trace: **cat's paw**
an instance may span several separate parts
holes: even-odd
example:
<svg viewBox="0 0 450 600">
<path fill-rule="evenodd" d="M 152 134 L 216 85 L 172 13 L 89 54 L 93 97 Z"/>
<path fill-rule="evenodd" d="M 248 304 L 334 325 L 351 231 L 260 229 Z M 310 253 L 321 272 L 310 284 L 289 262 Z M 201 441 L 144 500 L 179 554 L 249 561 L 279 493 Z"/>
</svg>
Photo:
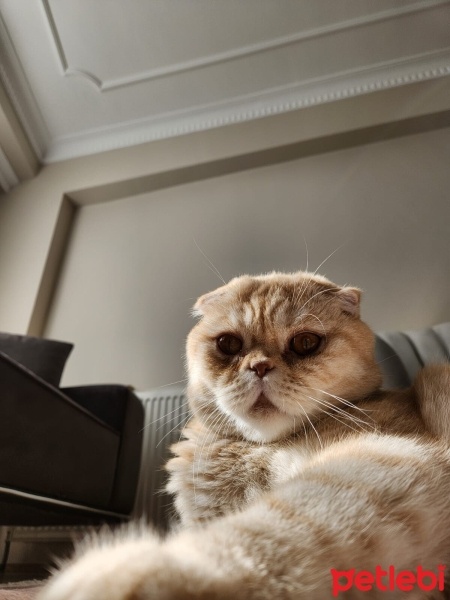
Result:
<svg viewBox="0 0 450 600">
<path fill-rule="evenodd" d="M 183 456 L 178 456 L 167 463 L 166 468 L 169 473 L 169 478 L 166 487 L 167 492 L 174 495 L 174 504 L 184 526 L 191 526 L 201 522 L 208 518 L 207 512 L 212 508 L 211 490 L 205 485 L 203 474 L 198 472 L 196 463 L 188 460 Z"/>
<path fill-rule="evenodd" d="M 228 500 L 231 496 L 228 493 L 226 482 L 222 472 L 223 468 L 221 463 L 217 459 L 217 455 L 227 443 L 221 440 L 211 443 L 208 447 L 200 446 L 191 438 L 175 445 L 172 451 L 177 455 L 166 464 L 166 469 L 169 473 L 169 478 L 166 488 L 169 493 L 175 495 L 175 505 L 184 525 L 193 525 L 222 515 L 229 510 Z"/>
</svg>

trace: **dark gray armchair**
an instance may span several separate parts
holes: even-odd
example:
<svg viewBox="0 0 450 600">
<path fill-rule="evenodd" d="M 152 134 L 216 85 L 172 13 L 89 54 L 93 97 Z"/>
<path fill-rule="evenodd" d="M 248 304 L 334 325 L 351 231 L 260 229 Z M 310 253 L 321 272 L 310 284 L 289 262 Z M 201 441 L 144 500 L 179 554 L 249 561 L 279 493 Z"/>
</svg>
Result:
<svg viewBox="0 0 450 600">
<path fill-rule="evenodd" d="M 118 522 L 128 519 L 133 509 L 140 467 L 144 413 L 142 404 L 129 387 L 118 385 L 98 385 L 59 389 L 57 385 L 62 369 L 57 374 L 49 372 L 49 358 L 54 366 L 59 360 L 55 353 L 61 347 L 66 356 L 61 361 L 63 366 L 72 345 L 33 338 L 0 334 L 0 526 L 99 524 L 105 522 Z M 43 360 L 44 367 L 37 365 L 37 355 Z M 46 355 L 47 348 L 42 346 L 50 346 L 50 355 Z M 17 351 L 25 364 L 20 364 Z"/>
</svg>

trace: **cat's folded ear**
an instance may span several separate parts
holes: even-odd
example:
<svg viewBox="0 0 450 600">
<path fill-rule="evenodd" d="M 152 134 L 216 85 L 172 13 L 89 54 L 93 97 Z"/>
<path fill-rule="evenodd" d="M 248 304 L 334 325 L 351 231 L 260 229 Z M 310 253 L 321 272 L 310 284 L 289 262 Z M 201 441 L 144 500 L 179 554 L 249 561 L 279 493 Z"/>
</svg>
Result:
<svg viewBox="0 0 450 600">
<path fill-rule="evenodd" d="M 227 286 L 222 286 L 210 292 L 199 297 L 194 306 L 192 310 L 192 315 L 196 317 L 202 317 L 207 309 L 212 306 L 217 302 L 226 294 L 226 290 Z"/>
<path fill-rule="evenodd" d="M 339 300 L 342 310 L 346 313 L 352 316 L 359 317 L 360 313 L 360 304 L 362 292 L 359 288 L 353 287 L 343 287 L 338 290 L 335 294 Z"/>
</svg>

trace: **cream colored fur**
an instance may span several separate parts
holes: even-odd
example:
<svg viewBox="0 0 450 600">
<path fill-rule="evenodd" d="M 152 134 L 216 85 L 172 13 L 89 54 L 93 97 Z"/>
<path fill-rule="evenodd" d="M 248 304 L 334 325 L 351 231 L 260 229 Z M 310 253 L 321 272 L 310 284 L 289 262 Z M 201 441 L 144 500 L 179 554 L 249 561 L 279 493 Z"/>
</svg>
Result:
<svg viewBox="0 0 450 600">
<path fill-rule="evenodd" d="M 168 464 L 169 484 L 181 521 L 180 529 L 162 541 L 148 531 L 120 533 L 82 546 L 73 561 L 55 576 L 39 600 L 132 600 L 217 599 L 250 600 L 295 599 L 324 600 L 332 597 L 330 568 L 371 570 L 380 565 L 412 570 L 419 566 L 433 570 L 450 560 L 450 454 L 449 365 L 426 368 L 411 389 L 386 392 L 379 389 L 381 377 L 373 355 L 373 332 L 359 319 L 359 289 L 342 288 L 321 277 L 304 272 L 239 278 L 199 299 L 194 309 L 200 320 L 188 337 L 189 401 L 194 417 L 184 432 L 186 438 L 173 448 L 175 456 Z M 340 598 L 441 598 L 440 592 L 358 591 L 355 587 Z M 311 355 L 300 357 L 292 349 L 292 338 L 307 331 L 320 338 L 320 346 Z M 239 337 L 243 348 L 235 355 L 224 355 L 217 340 L 225 334 Z M 256 365 L 266 364 L 268 371 L 260 378 Z"/>
</svg>

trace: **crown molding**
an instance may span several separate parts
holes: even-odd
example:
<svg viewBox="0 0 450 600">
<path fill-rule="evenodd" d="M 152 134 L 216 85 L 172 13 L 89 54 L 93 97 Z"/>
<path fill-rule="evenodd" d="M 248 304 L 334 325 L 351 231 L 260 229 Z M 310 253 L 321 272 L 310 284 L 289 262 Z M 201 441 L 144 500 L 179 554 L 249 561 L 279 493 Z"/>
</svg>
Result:
<svg viewBox="0 0 450 600">
<path fill-rule="evenodd" d="M 18 58 L 6 27 L 0 15 L 0 79 L 18 116 L 33 149 L 41 162 L 50 163 L 127 147 L 154 141 L 244 122 L 361 96 L 425 81 L 448 77 L 450 73 L 450 48 L 410 57 L 406 59 L 390 61 L 334 74 L 231 99 L 136 120 L 123 122 L 112 126 L 83 131 L 73 135 L 51 138 Z M 449 0 L 423 0 L 396 9 L 383 11 L 367 17 L 352 20 L 255 45 L 240 48 L 235 51 L 205 58 L 207 62 L 197 61 L 174 65 L 171 71 L 159 70 L 147 73 L 154 78 L 172 75 L 223 61 L 235 60 L 253 53 L 264 52 L 283 45 L 297 43 L 315 36 L 328 35 L 336 31 L 403 16 L 415 12 L 428 10 L 449 4 Z M 70 70 L 54 24 L 54 38 L 63 70 Z M 11 186 L 13 179 L 8 166 L 3 166 L 2 184 Z M 94 83 L 103 86 L 102 91 L 107 91 L 110 82 L 100 82 L 94 75 L 86 74 Z M 51 17 L 49 0 L 41 0 L 42 7 L 47 8 Z M 119 87 L 140 81 L 121 82 Z M 388 105 L 386 111 L 386 121 L 391 117 Z"/>
<path fill-rule="evenodd" d="M 42 5 L 63 75 L 67 77 L 80 77 L 85 79 L 95 87 L 101 93 L 174 75 L 223 63 L 274 50 L 278 48 L 301 43 L 308 40 L 346 31 L 352 29 L 402 17 L 448 4 L 448 0 L 423 0 L 400 7 L 381 11 L 362 17 L 351 19 L 325 26 L 314 28 L 294 34 L 283 36 L 255 44 L 247 45 L 228 51 L 212 54 L 202 58 L 180 62 L 170 66 L 152 69 L 124 77 L 104 80 L 98 75 L 81 66 L 70 65 L 53 14 L 50 4 L 50 0 L 41 0 Z"/>
<path fill-rule="evenodd" d="M 11 102 L 32 147 L 37 157 L 42 160 L 50 143 L 50 137 L 43 118 L 23 70 L 19 59 L 16 53 L 7 28 L 0 13 L 0 80 Z"/>
<path fill-rule="evenodd" d="M 7 158 L 1 147 L 0 148 L 0 187 L 5 193 L 8 192 L 19 183 L 19 179 Z"/>
<path fill-rule="evenodd" d="M 258 94 L 253 94 L 226 102 L 206 105 L 183 111 L 173 112 L 153 118 L 149 118 L 123 123 L 117 126 L 87 131 L 81 134 L 54 139 L 44 160 L 49 163 L 126 147 L 248 121 L 274 115 L 307 108 L 411 84 L 450 76 L 450 49 L 399 61 L 388 62 L 360 70 L 336 74 L 331 77 L 316 79 Z"/>
</svg>

